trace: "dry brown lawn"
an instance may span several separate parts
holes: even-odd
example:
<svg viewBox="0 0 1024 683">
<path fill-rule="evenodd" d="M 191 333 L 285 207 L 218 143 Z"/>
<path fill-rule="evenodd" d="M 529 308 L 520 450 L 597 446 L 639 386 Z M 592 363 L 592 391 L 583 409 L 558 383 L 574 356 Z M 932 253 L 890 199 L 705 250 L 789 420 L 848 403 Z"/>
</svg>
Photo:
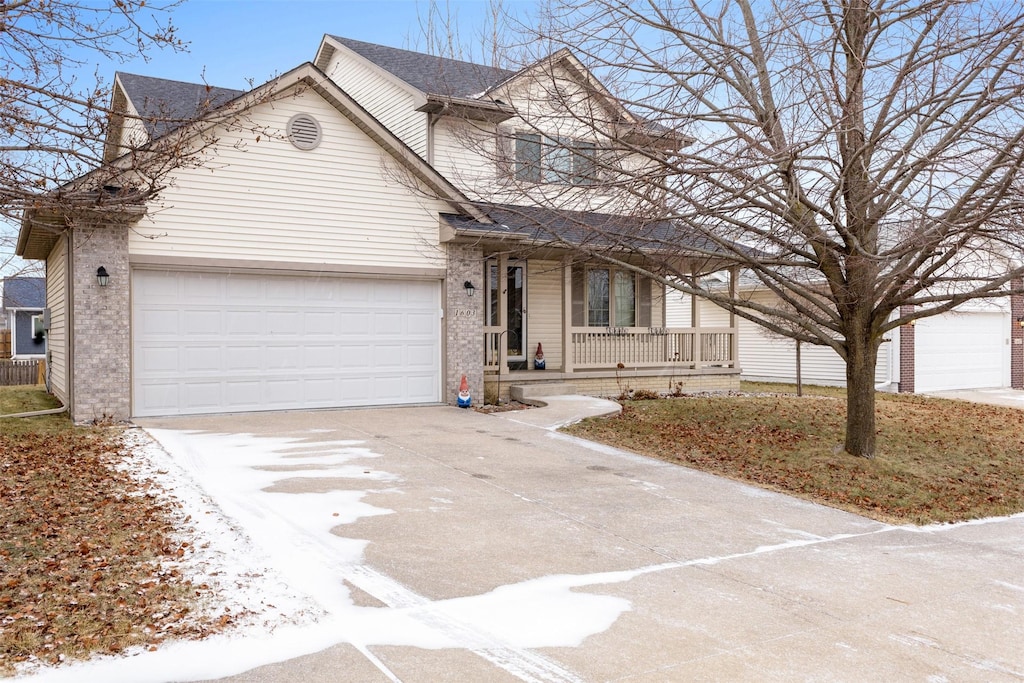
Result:
<svg viewBox="0 0 1024 683">
<path fill-rule="evenodd" d="M 625 402 L 621 416 L 605 419 L 591 419 L 567 428 L 570 433 L 654 457 L 780 491 L 889 522 L 921 524 L 956 521 L 1024 512 L 1024 410 L 908 395 L 878 394 L 877 408 L 879 454 L 873 459 L 856 458 L 841 452 L 846 406 L 840 389 L 811 390 L 801 398 L 789 393 L 689 397 Z M 744 386 L 745 390 L 763 391 L 774 386 Z"/>
<path fill-rule="evenodd" d="M 117 653 L 131 646 L 155 646 L 167 638 L 200 637 L 223 625 L 196 608 L 209 589 L 191 584 L 173 565 L 189 550 L 186 542 L 176 540 L 173 504 L 152 494 L 148 485 L 115 468 L 125 455 L 117 440 L 118 430 L 74 427 L 65 415 L 0 420 L 0 672 L 10 676 L 21 662 L 55 663 L 98 653 Z M 54 401 L 38 388 L 4 387 L 0 389 L 0 414 L 50 408 Z"/>
</svg>

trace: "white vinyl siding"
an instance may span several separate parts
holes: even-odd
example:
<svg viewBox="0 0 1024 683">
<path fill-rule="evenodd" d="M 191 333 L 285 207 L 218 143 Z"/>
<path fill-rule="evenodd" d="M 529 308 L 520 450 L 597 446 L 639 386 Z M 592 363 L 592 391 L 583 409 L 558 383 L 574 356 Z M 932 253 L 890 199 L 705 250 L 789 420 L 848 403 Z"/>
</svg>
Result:
<svg viewBox="0 0 1024 683">
<path fill-rule="evenodd" d="M 497 144 L 509 141 L 499 138 L 494 125 L 486 122 L 468 121 L 444 116 L 435 124 L 433 130 L 433 167 L 455 185 L 476 198 L 491 198 L 496 188 L 496 180 L 499 164 Z"/>
<path fill-rule="evenodd" d="M 640 283 L 647 282 L 651 290 L 650 303 L 650 323 L 651 327 L 664 327 L 664 308 L 663 304 L 664 298 L 664 287 L 659 283 L 653 280 L 647 279 L 641 279 Z"/>
<path fill-rule="evenodd" d="M 597 169 L 597 183 L 580 185 L 572 183 L 571 154 L 567 151 L 549 147 L 549 153 L 560 157 L 568 182 L 533 182 L 516 178 L 515 136 L 541 135 L 547 139 L 571 141 L 599 160 L 598 167 L 605 160 L 615 132 L 611 130 L 599 136 L 585 119 L 587 110 L 595 106 L 592 96 L 563 67 L 557 66 L 554 78 L 547 74 L 519 78 L 488 96 L 509 103 L 520 114 L 498 125 L 449 117 L 442 118 L 433 128 L 433 164 L 438 171 L 473 199 L 498 203 L 529 204 L 607 213 L 630 212 L 635 206 L 635 198 L 600 180 L 611 175 L 605 170 Z M 568 112 L 563 102 L 551 97 L 552 86 L 570 94 Z M 621 164 L 638 168 L 645 163 L 641 155 L 632 155 Z"/>
<path fill-rule="evenodd" d="M 397 83 L 394 78 L 345 49 L 339 46 L 325 71 L 329 77 L 358 102 L 365 109 L 414 151 L 423 158 L 427 159 L 427 128 L 428 118 L 425 113 L 415 111 L 419 104 L 416 97 L 410 89 Z"/>
<path fill-rule="evenodd" d="M 545 261 L 532 259 L 528 261 L 527 294 L 528 318 L 528 340 L 527 359 L 532 362 L 538 342 L 542 344 L 547 368 L 556 369 L 562 366 L 562 308 L 563 304 L 562 289 L 563 273 L 562 264 L 557 261 Z"/>
<path fill-rule="evenodd" d="M 796 345 L 794 341 L 773 335 L 759 325 L 737 316 L 739 356 L 743 379 L 792 383 L 796 381 Z M 807 384 L 846 385 L 845 362 L 833 349 L 821 345 L 801 344 L 801 380 Z M 669 327 L 689 327 L 691 323 L 691 305 L 689 297 L 676 293 L 670 293 L 667 306 Z M 706 301 L 700 301 L 701 327 L 729 327 L 729 312 Z M 889 382 L 889 342 L 884 342 L 879 350 L 875 380 L 878 384 Z M 774 295 L 761 291 L 749 295 L 766 302 Z"/>
<path fill-rule="evenodd" d="M 792 383 L 796 381 L 796 345 L 793 340 L 771 337 L 761 326 L 739 318 L 738 324 L 740 329 L 739 352 L 743 379 L 759 380 Z M 824 385 L 843 386 L 846 382 L 846 364 L 832 348 L 818 345 L 801 344 L 801 378 L 804 383 Z M 876 385 L 889 382 L 889 350 L 891 342 L 886 340 L 879 348 L 875 377 Z"/>
<path fill-rule="evenodd" d="M 124 154 L 134 149 L 138 149 L 144 145 L 149 141 L 149 136 L 142 121 L 138 117 L 138 112 L 130 101 L 126 99 L 126 110 L 121 131 L 121 136 L 119 153 Z"/>
<path fill-rule="evenodd" d="M 266 129 L 258 132 L 243 124 L 242 130 L 217 130 L 216 158 L 201 167 L 177 170 L 172 186 L 162 192 L 159 202 L 129 235 L 131 255 L 285 261 L 366 266 L 440 267 L 444 256 L 438 245 L 438 211 L 451 210 L 447 203 L 418 196 L 405 175 L 396 170 L 398 164 L 356 126 L 312 91 L 303 90 L 254 107 L 247 118 Z M 283 136 L 288 120 L 299 112 L 313 115 L 323 127 L 323 141 L 315 150 L 297 150 Z"/>
<path fill-rule="evenodd" d="M 440 281 L 249 274 L 226 272 L 183 272 L 135 269 L 132 276 L 133 382 L 134 416 L 433 403 L 441 401 Z"/>
<path fill-rule="evenodd" d="M 68 362 L 67 348 L 68 344 L 68 314 L 69 302 L 67 298 L 67 235 L 61 235 L 46 260 L 46 307 L 50 309 L 50 328 L 47 334 L 48 370 L 53 394 L 67 406 L 69 393 L 67 366 Z"/>
</svg>

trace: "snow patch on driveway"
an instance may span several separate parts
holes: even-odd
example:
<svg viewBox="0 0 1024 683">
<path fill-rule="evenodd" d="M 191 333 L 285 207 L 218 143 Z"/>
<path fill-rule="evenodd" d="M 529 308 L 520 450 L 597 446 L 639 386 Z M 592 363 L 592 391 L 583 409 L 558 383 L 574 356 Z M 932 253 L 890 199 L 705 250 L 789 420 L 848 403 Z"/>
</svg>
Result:
<svg viewBox="0 0 1024 683">
<path fill-rule="evenodd" d="M 363 501 L 369 493 L 400 492 L 398 477 L 371 467 L 379 455 L 359 441 L 331 439 L 321 431 L 286 438 L 153 429 L 150 433 L 158 445 L 139 432 L 132 436 L 138 466 L 182 504 L 201 540 L 185 571 L 217 588 L 231 612 L 253 615 L 236 630 L 196 642 L 170 642 L 154 652 L 141 651 L 38 671 L 33 682 L 101 680 L 113 683 L 199 680 L 227 676 L 345 643 L 353 645 L 387 677 L 398 680 L 367 648 L 380 645 L 468 649 L 524 681 L 579 681 L 579 677 L 530 648 L 579 646 L 588 636 L 607 630 L 630 605 L 626 599 L 572 590 L 584 586 L 629 580 L 636 572 L 581 576 L 548 576 L 498 588 L 485 594 L 432 602 L 363 562 L 366 540 L 344 536 L 345 526 L 365 517 L 394 513 Z M 355 585 L 386 606 L 356 607 L 347 584 Z"/>
</svg>

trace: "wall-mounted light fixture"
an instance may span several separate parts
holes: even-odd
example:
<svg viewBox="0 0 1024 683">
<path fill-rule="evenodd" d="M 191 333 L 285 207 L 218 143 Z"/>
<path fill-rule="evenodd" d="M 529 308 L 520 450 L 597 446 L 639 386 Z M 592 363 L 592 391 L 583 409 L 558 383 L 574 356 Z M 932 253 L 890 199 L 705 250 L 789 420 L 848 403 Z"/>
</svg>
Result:
<svg viewBox="0 0 1024 683">
<path fill-rule="evenodd" d="M 104 266 L 100 266 L 96 272 L 97 281 L 100 287 L 104 287 L 108 285 L 109 279 L 109 275 Z"/>
<path fill-rule="evenodd" d="M 468 296 L 472 297 L 475 293 L 475 287 L 473 283 L 468 280 L 464 282 L 464 287 Z"/>
<path fill-rule="evenodd" d="M 1016 318 L 1016 321 L 1020 327 L 1024 328 L 1024 316 L 1020 316 Z"/>
</svg>

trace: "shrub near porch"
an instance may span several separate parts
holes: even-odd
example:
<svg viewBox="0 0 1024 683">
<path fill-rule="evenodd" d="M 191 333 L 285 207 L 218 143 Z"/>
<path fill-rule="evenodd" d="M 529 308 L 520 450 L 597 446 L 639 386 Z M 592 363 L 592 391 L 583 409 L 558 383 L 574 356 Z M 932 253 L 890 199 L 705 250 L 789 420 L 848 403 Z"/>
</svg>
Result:
<svg viewBox="0 0 1024 683">
<path fill-rule="evenodd" d="M 950 522 L 1024 511 L 1024 410 L 921 397 L 884 394 L 878 395 L 879 455 L 872 461 L 844 454 L 841 450 L 845 420 L 845 400 L 835 396 L 803 396 L 778 394 L 707 396 L 626 402 L 621 416 L 588 420 L 565 429 L 572 434 L 790 494 L 885 521 L 915 523 Z"/>
</svg>

